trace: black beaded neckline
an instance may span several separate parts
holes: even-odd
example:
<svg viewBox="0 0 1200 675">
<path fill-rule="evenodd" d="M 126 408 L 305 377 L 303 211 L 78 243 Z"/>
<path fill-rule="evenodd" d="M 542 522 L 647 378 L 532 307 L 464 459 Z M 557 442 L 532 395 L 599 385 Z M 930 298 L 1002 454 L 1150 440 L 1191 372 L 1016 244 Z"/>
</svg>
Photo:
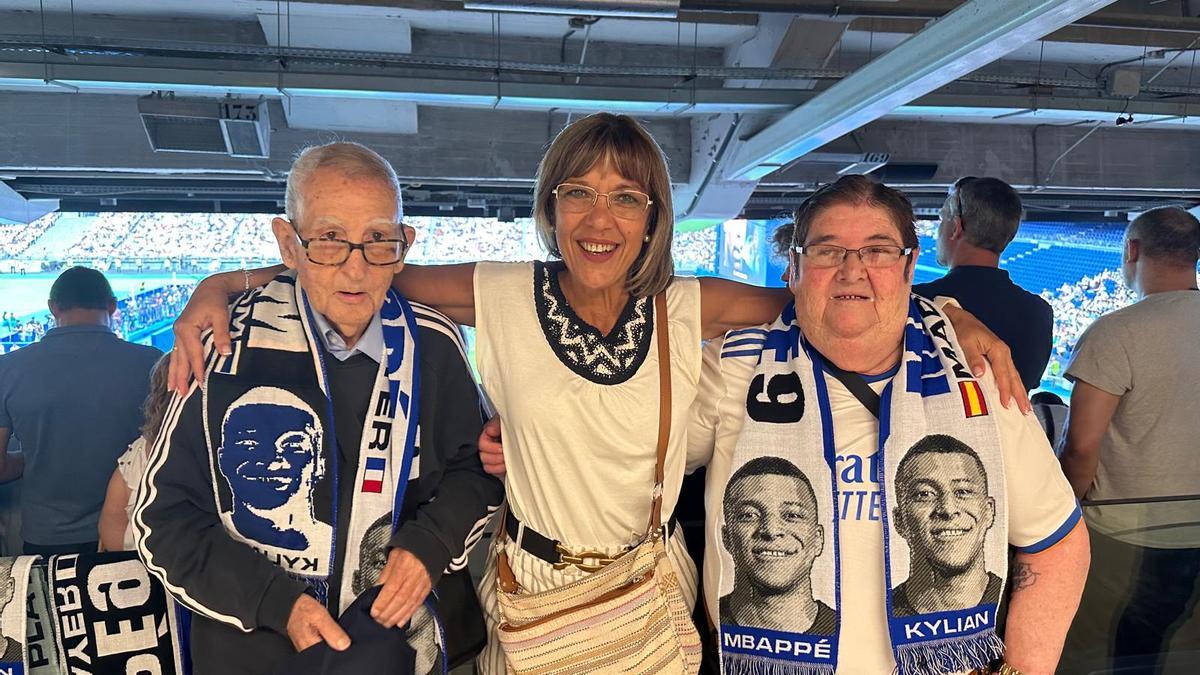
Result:
<svg viewBox="0 0 1200 675">
<path fill-rule="evenodd" d="M 630 297 L 612 330 L 606 335 L 581 319 L 569 305 L 557 277 L 565 266 L 560 262 L 544 263 L 535 261 L 534 278 L 534 296 L 539 322 L 545 338 L 559 360 L 575 373 L 595 383 L 607 385 L 620 384 L 630 379 L 645 360 L 650 346 L 654 308 L 651 298 L 638 298 Z"/>
</svg>

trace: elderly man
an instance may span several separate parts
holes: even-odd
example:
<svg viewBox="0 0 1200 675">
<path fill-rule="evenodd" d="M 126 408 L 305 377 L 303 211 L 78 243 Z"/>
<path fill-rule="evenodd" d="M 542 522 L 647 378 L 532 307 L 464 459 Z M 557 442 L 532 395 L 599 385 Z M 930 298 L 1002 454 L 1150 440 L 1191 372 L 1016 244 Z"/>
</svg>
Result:
<svg viewBox="0 0 1200 675">
<path fill-rule="evenodd" d="M 323 642 L 334 650 L 354 649 L 349 637 L 333 618 L 357 601 L 385 628 L 429 623 L 423 604 L 436 586 L 447 652 L 460 657 L 466 631 L 483 626 L 465 568 L 466 554 L 504 494 L 500 483 L 482 472 L 475 443 L 481 426 L 480 403 L 454 324 L 428 308 L 410 303 L 388 287 L 415 233 L 401 223 L 400 188 L 388 162 L 357 143 L 336 143 L 304 150 L 294 164 L 287 183 L 287 216 L 271 223 L 288 272 L 238 298 L 231 310 L 232 354 L 210 353 L 204 381 L 173 403 L 151 456 L 134 519 L 139 551 L 147 566 L 196 616 L 191 629 L 196 673 L 274 673 L 286 668 L 291 655 Z M 414 644 L 419 673 L 432 666 L 430 644 Z M 362 589 L 381 583 L 376 597 Z"/>
<path fill-rule="evenodd" d="M 1080 339 L 1065 376 L 1075 382 L 1061 459 L 1063 469 L 1079 497 L 1095 500 L 1130 499 L 1192 495 L 1200 492 L 1200 468 L 1196 464 L 1200 419 L 1190 405 L 1200 373 L 1196 336 L 1200 331 L 1200 294 L 1197 290 L 1196 264 L 1200 247 L 1200 221 L 1186 210 L 1169 207 L 1147 211 L 1133 220 L 1125 234 L 1122 271 L 1127 285 L 1139 294 L 1139 302 L 1096 319 Z M 1100 535 L 1096 546 L 1135 559 L 1135 586 L 1117 624 L 1112 652 L 1118 657 L 1160 653 L 1200 599 L 1193 582 L 1200 572 L 1200 543 L 1194 535 L 1195 501 L 1100 506 L 1089 511 L 1089 523 Z M 1127 584 L 1127 574 L 1116 583 Z"/>
<path fill-rule="evenodd" d="M 1053 673 L 1081 592 L 1088 562 L 1088 545 L 1077 504 L 1041 432 L 1031 419 L 999 405 L 991 373 L 976 377 L 964 366 L 957 338 L 939 308 L 910 294 L 917 241 L 910 202 L 900 193 L 861 176 L 848 176 L 818 191 L 797 210 L 789 281 L 796 298 L 773 324 L 733 332 L 706 348 L 699 398 L 689 433 L 690 463 L 700 463 L 712 452 L 708 475 L 708 539 L 704 585 L 710 618 L 719 628 L 724 672 L 741 673 L 796 669 L 827 672 L 929 675 L 962 671 Z M 814 629 L 780 630 L 764 622 L 729 616 L 717 599 L 737 586 L 738 573 L 720 533 L 730 526 L 718 502 L 731 475 L 765 458 L 789 461 L 809 478 L 817 501 L 815 527 L 822 527 L 831 546 L 812 567 L 809 584 L 815 597 L 830 605 L 840 619 L 832 637 Z M 995 578 L 1006 578 L 1006 545 L 1018 547 L 1005 641 L 997 635 Z M 763 551 L 754 562 L 764 574 L 789 563 L 787 552 Z M 943 453 L 960 445 L 972 453 Z"/>
</svg>

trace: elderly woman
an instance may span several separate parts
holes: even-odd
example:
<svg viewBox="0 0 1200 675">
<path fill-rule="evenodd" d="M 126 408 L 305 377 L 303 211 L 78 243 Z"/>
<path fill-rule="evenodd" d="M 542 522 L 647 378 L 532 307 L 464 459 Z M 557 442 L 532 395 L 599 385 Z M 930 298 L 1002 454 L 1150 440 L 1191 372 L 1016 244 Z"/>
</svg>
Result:
<svg viewBox="0 0 1200 675">
<path fill-rule="evenodd" d="M 659 360 L 654 348 L 655 296 L 665 292 L 672 400 L 662 511 L 669 515 L 675 507 L 685 467 L 686 420 L 699 380 L 701 340 L 775 317 L 791 294 L 722 280 L 674 277 L 671 256 L 673 217 L 670 183 L 664 156 L 650 135 L 630 117 L 601 113 L 580 120 L 560 132 L 539 167 L 534 198 L 534 218 L 541 241 L 557 260 L 546 263 L 477 263 L 432 267 L 408 266 L 394 284 L 408 296 L 436 307 L 460 323 L 477 326 L 477 364 L 486 392 L 506 425 L 508 532 L 507 555 L 521 588 L 535 592 L 560 587 L 591 574 L 580 566 L 566 563 L 559 550 L 597 552 L 611 558 L 644 534 L 650 510 L 658 416 Z M 212 325 L 216 348 L 227 351 L 225 298 L 248 283 L 265 283 L 275 269 L 220 274 L 203 282 L 175 328 L 182 349 L 173 363 L 173 383 L 180 387 L 202 363 L 199 332 Z M 680 537 L 670 537 L 668 551 L 687 602 L 695 603 L 696 573 Z M 498 624 L 492 564 L 481 588 L 493 631 Z M 968 316 L 984 350 L 1006 362 L 1005 348 Z M 480 659 L 485 672 L 504 672 L 504 661 L 496 639 Z"/>
<path fill-rule="evenodd" d="M 754 345 L 742 335 L 713 341 L 705 348 L 701 385 L 689 431 L 689 449 L 702 457 L 709 451 L 704 595 L 712 623 L 721 627 L 723 671 L 734 675 L 767 672 L 831 672 L 933 675 L 962 672 L 1053 673 L 1086 576 L 1089 545 L 1078 507 L 1043 433 L 1032 418 L 994 404 L 997 392 L 992 373 L 974 374 L 963 367 L 957 337 L 936 306 L 910 294 L 918 244 L 910 201 L 900 192 L 860 176 L 847 176 L 819 190 L 797 209 L 789 244 L 789 283 L 796 297 L 775 320 L 758 327 Z M 1009 566 L 1008 546 L 1017 548 L 1011 565 L 1013 589 L 1003 642 L 996 631 L 997 605 Z M 769 630 L 771 641 L 754 639 Z"/>
</svg>

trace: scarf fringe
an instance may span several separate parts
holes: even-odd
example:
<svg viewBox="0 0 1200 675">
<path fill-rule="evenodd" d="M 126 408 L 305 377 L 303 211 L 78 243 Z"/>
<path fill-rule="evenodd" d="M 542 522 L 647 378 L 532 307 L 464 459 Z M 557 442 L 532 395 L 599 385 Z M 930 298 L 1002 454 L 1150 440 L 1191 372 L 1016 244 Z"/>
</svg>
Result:
<svg viewBox="0 0 1200 675">
<path fill-rule="evenodd" d="M 1003 656 L 1004 652 L 1004 643 L 994 631 L 988 631 L 969 637 L 949 638 L 899 646 L 895 649 L 899 675 L 940 675 L 944 673 L 961 672 L 973 670 Z"/>
<path fill-rule="evenodd" d="M 834 665 L 803 663 L 797 663 L 745 654 L 740 654 L 725 652 L 722 656 L 723 672 L 727 675 L 835 675 Z"/>
</svg>

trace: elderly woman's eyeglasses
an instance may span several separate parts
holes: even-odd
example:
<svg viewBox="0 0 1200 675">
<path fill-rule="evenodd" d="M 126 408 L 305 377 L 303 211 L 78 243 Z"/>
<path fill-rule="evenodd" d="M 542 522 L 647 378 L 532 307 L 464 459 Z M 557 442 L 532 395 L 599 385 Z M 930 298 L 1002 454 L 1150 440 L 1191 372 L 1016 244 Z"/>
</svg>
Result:
<svg viewBox="0 0 1200 675">
<path fill-rule="evenodd" d="M 615 216 L 625 219 L 639 219 L 653 202 L 648 194 L 627 188 L 606 193 L 600 193 L 591 187 L 569 183 L 562 183 L 552 191 L 562 209 L 569 213 L 586 213 L 594 207 L 599 197 L 603 196 L 609 208 Z"/>
<path fill-rule="evenodd" d="M 340 238 L 323 236 L 307 239 L 301 237 L 294 223 L 291 223 L 301 244 L 305 250 L 307 259 L 317 265 L 335 266 L 345 264 L 354 250 L 360 250 L 366 262 L 371 265 L 384 266 L 396 264 L 403 259 L 408 243 L 405 238 L 380 238 L 358 243 L 354 243 Z M 397 229 L 403 232 L 403 224 L 397 224 Z"/>
<path fill-rule="evenodd" d="M 852 253 L 857 255 L 865 267 L 882 268 L 892 266 L 902 258 L 911 254 L 914 248 L 889 245 L 873 245 L 855 249 L 848 249 L 844 247 L 833 245 L 821 244 L 810 246 L 793 246 L 792 250 L 797 254 L 804 256 L 811 266 L 825 268 L 839 267 L 844 263 L 848 255 Z"/>
</svg>

